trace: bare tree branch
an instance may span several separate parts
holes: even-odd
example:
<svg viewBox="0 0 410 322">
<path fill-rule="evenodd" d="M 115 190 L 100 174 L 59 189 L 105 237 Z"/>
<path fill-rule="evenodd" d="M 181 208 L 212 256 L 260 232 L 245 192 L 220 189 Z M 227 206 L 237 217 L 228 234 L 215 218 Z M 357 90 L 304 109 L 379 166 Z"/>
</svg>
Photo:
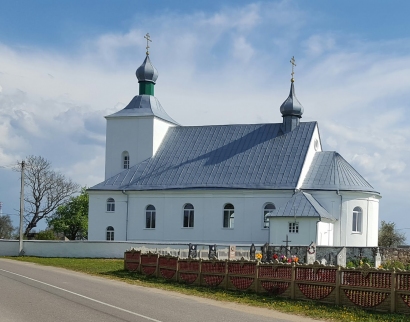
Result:
<svg viewBox="0 0 410 322">
<path fill-rule="evenodd" d="M 29 156 L 26 161 L 25 180 L 26 193 L 24 198 L 26 206 L 25 217 L 28 223 L 23 234 L 27 235 L 31 230 L 37 226 L 38 222 L 50 215 L 71 196 L 80 190 L 80 186 L 60 173 L 53 170 L 49 161 L 40 156 Z"/>
</svg>

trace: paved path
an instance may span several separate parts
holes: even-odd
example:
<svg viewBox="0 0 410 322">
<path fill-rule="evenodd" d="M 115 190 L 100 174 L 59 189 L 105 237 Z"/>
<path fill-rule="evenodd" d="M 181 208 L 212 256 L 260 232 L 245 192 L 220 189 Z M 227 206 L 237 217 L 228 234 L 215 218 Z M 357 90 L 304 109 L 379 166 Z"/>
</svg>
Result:
<svg viewBox="0 0 410 322">
<path fill-rule="evenodd" d="M 296 321 L 300 322 L 317 321 L 307 318 L 285 314 L 266 309 L 255 308 L 237 304 L 216 301 L 192 296 L 182 295 L 178 293 L 127 284 L 122 282 L 96 277 L 61 269 L 5 259 L 0 259 L 0 322 L 72 322 L 85 321 L 90 322 L 99 321 L 117 322 L 121 321 L 152 322 L 201 322 L 205 321 L 242 322 L 254 321 L 259 322 L 275 322 Z"/>
</svg>

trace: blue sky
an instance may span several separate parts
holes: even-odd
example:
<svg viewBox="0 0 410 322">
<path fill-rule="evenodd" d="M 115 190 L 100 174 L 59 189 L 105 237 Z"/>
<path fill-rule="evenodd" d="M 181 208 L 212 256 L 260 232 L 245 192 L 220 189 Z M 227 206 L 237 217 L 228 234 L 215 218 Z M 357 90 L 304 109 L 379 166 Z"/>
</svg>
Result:
<svg viewBox="0 0 410 322">
<path fill-rule="evenodd" d="M 296 93 L 305 109 L 302 121 L 318 121 L 324 149 L 337 151 L 363 175 L 383 196 L 380 206 L 380 220 L 395 221 L 399 228 L 410 228 L 406 221 L 410 200 L 407 195 L 410 179 L 410 130 L 407 121 L 410 98 L 410 23 L 408 17 L 410 2 L 406 1 L 261 1 L 40 1 L 0 1 L 0 166 L 9 166 L 31 154 L 44 156 L 51 161 L 54 167 L 81 184 L 91 186 L 102 180 L 104 171 L 105 116 L 122 108 L 137 94 L 138 86 L 134 73 L 145 57 L 144 33 L 150 32 L 152 39 L 151 58 L 160 75 L 156 87 L 156 95 L 169 115 L 183 125 L 281 122 L 279 107 L 288 95 L 290 74 L 290 57 L 296 57 Z M 19 174 L 0 167 L 0 197 L 4 213 L 16 214 L 18 208 Z"/>
</svg>

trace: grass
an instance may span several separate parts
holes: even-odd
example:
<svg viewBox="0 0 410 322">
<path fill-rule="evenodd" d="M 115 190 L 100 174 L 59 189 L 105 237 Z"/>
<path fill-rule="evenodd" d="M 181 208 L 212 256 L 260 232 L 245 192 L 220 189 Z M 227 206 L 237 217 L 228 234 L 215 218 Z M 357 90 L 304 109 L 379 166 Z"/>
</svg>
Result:
<svg viewBox="0 0 410 322">
<path fill-rule="evenodd" d="M 324 320 L 332 321 L 389 322 L 405 322 L 410 320 L 410 317 L 402 314 L 380 313 L 364 310 L 357 308 L 350 308 L 339 306 L 321 304 L 313 301 L 298 301 L 251 293 L 231 291 L 195 286 L 190 286 L 158 278 L 148 277 L 139 274 L 128 272 L 123 270 L 123 260 L 115 259 L 91 259 L 57 258 L 21 257 L 6 257 L 10 259 L 35 263 L 43 265 L 58 267 L 117 280 L 141 286 L 157 288 L 221 301 L 226 301 L 258 307 L 271 309 L 286 313 L 294 314 Z"/>
</svg>

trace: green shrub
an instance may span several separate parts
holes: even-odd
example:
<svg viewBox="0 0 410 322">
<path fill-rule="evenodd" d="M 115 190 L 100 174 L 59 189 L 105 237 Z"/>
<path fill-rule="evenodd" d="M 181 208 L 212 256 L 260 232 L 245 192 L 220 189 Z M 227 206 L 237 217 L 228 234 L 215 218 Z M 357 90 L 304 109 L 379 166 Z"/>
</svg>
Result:
<svg viewBox="0 0 410 322">
<path fill-rule="evenodd" d="M 55 234 L 52 230 L 43 230 L 38 233 L 35 238 L 37 240 L 56 240 L 58 239 Z"/>
<path fill-rule="evenodd" d="M 388 270 L 395 269 L 406 270 L 410 270 L 410 263 L 404 263 L 398 260 L 386 260 L 381 266 L 381 268 L 388 269 Z"/>
<path fill-rule="evenodd" d="M 347 262 L 346 267 L 351 268 L 356 268 L 361 267 L 365 264 L 367 264 L 371 266 L 369 267 L 374 267 L 374 262 L 365 257 L 361 259 L 354 258 L 356 259 L 349 259 Z"/>
</svg>

